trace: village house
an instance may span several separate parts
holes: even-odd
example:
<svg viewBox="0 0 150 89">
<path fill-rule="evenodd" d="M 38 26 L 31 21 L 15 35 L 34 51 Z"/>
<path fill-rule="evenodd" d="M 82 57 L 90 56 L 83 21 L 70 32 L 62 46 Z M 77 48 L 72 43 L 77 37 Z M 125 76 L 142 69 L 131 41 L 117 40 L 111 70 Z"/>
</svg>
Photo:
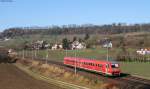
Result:
<svg viewBox="0 0 150 89">
<path fill-rule="evenodd" d="M 72 42 L 71 47 L 72 51 L 74 49 L 85 49 L 86 48 L 86 44 L 84 42 L 74 41 L 75 42 Z"/>
<path fill-rule="evenodd" d="M 142 55 L 148 55 L 146 54 L 150 55 L 150 48 L 149 50 L 147 49 L 139 49 L 141 50 L 137 50 L 136 53 Z"/>
<path fill-rule="evenodd" d="M 41 40 L 40 42 L 39 40 L 37 41 L 32 44 L 32 48 L 35 49 L 46 49 L 50 47 L 50 43 L 49 45 L 46 41 Z"/>
<path fill-rule="evenodd" d="M 54 44 L 51 49 L 53 50 L 62 49 L 63 49 L 63 46 L 60 44 Z"/>
<path fill-rule="evenodd" d="M 111 42 L 107 42 L 103 44 L 103 47 L 106 48 L 112 48 L 112 43 Z"/>
</svg>

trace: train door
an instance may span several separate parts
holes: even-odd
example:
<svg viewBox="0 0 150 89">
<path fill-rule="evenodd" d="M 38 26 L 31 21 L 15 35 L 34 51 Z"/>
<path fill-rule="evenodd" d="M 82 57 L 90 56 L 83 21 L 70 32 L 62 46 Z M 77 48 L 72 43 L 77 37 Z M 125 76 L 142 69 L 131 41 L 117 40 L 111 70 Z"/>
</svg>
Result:
<svg viewBox="0 0 150 89">
<path fill-rule="evenodd" d="M 106 64 L 106 68 L 104 69 L 106 69 L 105 73 L 108 74 L 109 68 L 109 64 Z"/>
<path fill-rule="evenodd" d="M 101 64 L 99 64 L 100 71 L 103 72 L 103 65 Z"/>
</svg>

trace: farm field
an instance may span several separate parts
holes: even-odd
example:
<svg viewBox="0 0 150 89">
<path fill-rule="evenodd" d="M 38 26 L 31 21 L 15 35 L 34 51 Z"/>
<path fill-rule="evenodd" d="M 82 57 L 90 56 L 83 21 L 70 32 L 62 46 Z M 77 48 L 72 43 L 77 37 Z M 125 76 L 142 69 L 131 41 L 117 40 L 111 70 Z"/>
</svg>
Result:
<svg viewBox="0 0 150 89">
<path fill-rule="evenodd" d="M 49 84 L 45 82 L 38 80 L 35 79 L 27 74 L 20 70 L 12 64 L 2 63 L 0 63 L 0 80 L 1 78 L 0 85 L 1 89 L 63 89 L 61 88 L 51 84 Z"/>
<path fill-rule="evenodd" d="M 62 62 L 64 57 L 67 56 L 76 57 L 74 56 L 79 57 L 94 59 L 101 60 L 106 60 L 106 56 L 107 50 L 103 48 L 97 48 L 99 49 L 94 49 L 78 50 L 66 50 L 68 51 L 62 50 L 53 50 L 55 51 L 49 50 L 50 51 L 45 50 L 41 50 L 36 52 L 36 57 L 39 58 L 46 58 L 47 52 L 49 52 L 48 56 L 48 60 L 59 61 L 61 61 Z M 149 67 L 150 69 L 150 64 L 149 62 L 145 63 L 147 62 L 120 62 L 122 72 L 127 73 L 133 75 L 135 75 L 140 76 L 145 78 L 150 79 L 150 74 Z M 33 57 L 34 59 L 35 55 L 35 51 L 24 51 L 24 56 L 31 57 L 31 58 Z M 109 59 L 110 61 L 114 61 L 113 56 L 114 55 L 116 54 L 116 51 L 113 49 L 109 51 L 109 55 L 110 55 Z M 18 53 L 21 55 L 22 56 L 23 51 L 22 53 L 22 51 Z M 134 49 L 133 49 L 129 49 L 127 50 L 134 51 Z M 119 49 L 116 50 L 119 51 Z"/>
</svg>

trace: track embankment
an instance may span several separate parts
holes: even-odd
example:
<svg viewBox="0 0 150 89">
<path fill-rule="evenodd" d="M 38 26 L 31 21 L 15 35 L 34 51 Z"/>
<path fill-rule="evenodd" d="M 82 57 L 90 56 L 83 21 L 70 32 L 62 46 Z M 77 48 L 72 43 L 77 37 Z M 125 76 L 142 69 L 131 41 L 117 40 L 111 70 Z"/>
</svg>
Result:
<svg viewBox="0 0 150 89">
<path fill-rule="evenodd" d="M 54 79 L 49 78 L 49 77 L 44 76 L 36 72 L 29 70 L 28 67 L 26 67 L 22 65 L 17 63 L 18 64 L 15 64 L 16 67 L 25 72 L 29 75 L 35 78 L 36 79 L 45 81 L 49 83 L 60 87 L 64 89 L 91 89 L 89 88 L 88 88 L 80 86 L 73 84 L 72 84 L 65 82 Z"/>
</svg>

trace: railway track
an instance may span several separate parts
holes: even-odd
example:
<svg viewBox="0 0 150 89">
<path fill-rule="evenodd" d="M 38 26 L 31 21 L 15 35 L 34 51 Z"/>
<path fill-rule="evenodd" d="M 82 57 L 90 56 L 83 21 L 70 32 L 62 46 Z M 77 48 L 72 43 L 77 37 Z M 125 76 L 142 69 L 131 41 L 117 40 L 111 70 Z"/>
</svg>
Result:
<svg viewBox="0 0 150 89">
<path fill-rule="evenodd" d="M 122 81 L 126 83 L 127 85 L 127 89 L 150 89 L 150 81 L 149 83 L 150 80 L 142 79 L 137 77 L 131 76 L 126 76 L 128 77 L 118 78 L 120 77 L 116 78 L 115 79 L 115 80 Z"/>
<path fill-rule="evenodd" d="M 136 77 L 129 75 L 122 77 L 106 77 L 97 73 L 92 72 L 81 69 L 78 69 L 77 72 L 77 74 L 79 74 L 87 77 L 91 79 L 98 79 L 103 81 L 106 82 L 112 83 L 118 86 L 122 89 L 150 89 L 150 80 L 145 79 L 137 77 Z M 66 70 L 67 71 L 74 72 L 74 68 L 72 67 L 67 66 L 65 65 L 61 62 L 59 62 L 48 60 L 47 63 L 51 64 L 55 64 L 55 65 L 60 67 Z M 39 60 L 43 62 L 45 62 L 45 59 L 36 59 Z"/>
<path fill-rule="evenodd" d="M 139 81 L 144 84 L 150 84 L 150 80 L 145 79 L 133 76 L 129 75 L 129 76 L 122 78 L 124 79 L 137 82 Z"/>
</svg>

